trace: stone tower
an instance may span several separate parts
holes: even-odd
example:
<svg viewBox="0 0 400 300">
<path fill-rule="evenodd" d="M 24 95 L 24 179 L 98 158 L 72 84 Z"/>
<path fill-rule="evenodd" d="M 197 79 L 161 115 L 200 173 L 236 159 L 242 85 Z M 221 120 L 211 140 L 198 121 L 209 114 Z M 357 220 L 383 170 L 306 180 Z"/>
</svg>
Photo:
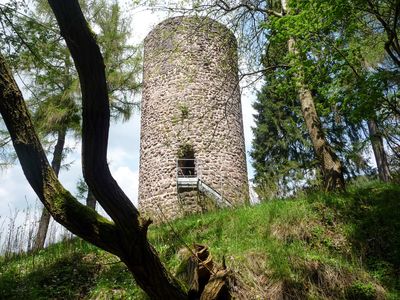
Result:
<svg viewBox="0 0 400 300">
<path fill-rule="evenodd" d="M 212 19 L 200 17 L 174 17 L 159 23 L 147 36 L 144 43 L 144 56 L 143 91 L 141 109 L 141 132 L 139 188 L 139 207 L 142 213 L 150 216 L 157 221 L 164 218 L 171 219 L 190 213 L 204 211 L 213 206 L 227 206 L 243 203 L 248 200 L 248 188 L 244 139 L 238 75 L 237 46 L 233 33 L 224 26 Z"/>
</svg>

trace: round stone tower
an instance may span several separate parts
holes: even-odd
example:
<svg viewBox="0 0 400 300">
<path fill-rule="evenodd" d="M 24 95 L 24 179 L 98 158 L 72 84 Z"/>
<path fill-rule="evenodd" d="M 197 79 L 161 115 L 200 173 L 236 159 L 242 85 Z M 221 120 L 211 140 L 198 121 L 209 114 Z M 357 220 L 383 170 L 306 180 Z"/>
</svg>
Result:
<svg viewBox="0 0 400 300">
<path fill-rule="evenodd" d="M 232 32 L 224 26 L 210 18 L 196 17 L 174 17 L 161 22 L 149 34 L 144 41 L 144 59 L 143 90 L 141 108 L 141 130 L 139 192 L 139 207 L 142 213 L 151 217 L 157 221 L 176 218 L 189 213 L 200 212 L 216 206 L 228 206 L 244 203 L 248 198 L 248 188 L 244 139 L 238 75 L 237 48 L 236 40 Z"/>
</svg>

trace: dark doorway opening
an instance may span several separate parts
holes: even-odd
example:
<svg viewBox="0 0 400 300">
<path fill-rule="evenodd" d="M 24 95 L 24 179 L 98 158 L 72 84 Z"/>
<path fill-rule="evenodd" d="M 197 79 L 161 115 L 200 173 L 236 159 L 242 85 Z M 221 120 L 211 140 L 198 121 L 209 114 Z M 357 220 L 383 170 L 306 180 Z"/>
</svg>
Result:
<svg viewBox="0 0 400 300">
<path fill-rule="evenodd" d="M 193 148 L 189 145 L 182 145 L 180 149 L 178 155 L 178 177 L 195 177 L 197 176 L 196 171 L 196 165 L 195 154 Z"/>
</svg>

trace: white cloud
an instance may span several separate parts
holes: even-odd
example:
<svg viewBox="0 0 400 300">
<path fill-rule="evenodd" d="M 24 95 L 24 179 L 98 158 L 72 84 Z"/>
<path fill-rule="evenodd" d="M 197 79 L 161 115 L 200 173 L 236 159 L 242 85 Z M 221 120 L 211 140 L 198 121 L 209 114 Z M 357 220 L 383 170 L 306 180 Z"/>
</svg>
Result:
<svg viewBox="0 0 400 300">
<path fill-rule="evenodd" d="M 127 161 L 127 160 L 131 159 L 135 156 L 134 153 L 130 153 L 124 148 L 119 146 L 113 147 L 111 146 L 108 152 L 108 162 L 111 166 L 116 165 L 120 165 Z"/>
<path fill-rule="evenodd" d="M 158 24 L 162 20 L 166 18 L 166 12 L 153 12 L 148 9 L 139 8 L 135 8 L 132 13 L 132 18 L 131 25 L 133 29 L 133 33 L 130 40 L 132 42 L 135 44 L 141 43 L 154 26 Z"/>
<path fill-rule="evenodd" d="M 23 210 L 27 205 L 27 203 L 33 203 L 37 197 L 33 190 L 30 186 L 25 178 L 21 168 L 19 165 L 8 169 L 0 173 L 1 182 L 0 183 L 0 195 L 1 199 L 0 204 L 0 216 L 4 217 L 10 215 L 10 211 L 16 210 Z"/>
<path fill-rule="evenodd" d="M 138 173 L 137 171 L 133 171 L 129 168 L 125 166 L 123 167 L 119 167 L 114 170 L 112 169 L 111 171 L 115 179 L 118 183 L 125 193 L 134 204 L 136 207 L 137 205 L 138 193 Z"/>
</svg>

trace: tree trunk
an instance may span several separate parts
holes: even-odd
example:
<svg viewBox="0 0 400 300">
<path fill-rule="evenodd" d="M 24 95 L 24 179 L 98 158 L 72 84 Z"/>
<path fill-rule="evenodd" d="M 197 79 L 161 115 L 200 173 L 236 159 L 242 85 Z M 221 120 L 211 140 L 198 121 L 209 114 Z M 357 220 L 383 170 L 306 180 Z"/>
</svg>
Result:
<svg viewBox="0 0 400 300">
<path fill-rule="evenodd" d="M 34 244 L 32 250 L 37 251 L 44 248 L 44 246 L 47 234 L 50 221 L 50 214 L 47 209 L 43 206 L 42 213 L 40 219 L 37 233 L 35 237 Z M 54 149 L 52 162 L 51 164 L 54 171 L 57 177 L 58 177 L 61 165 L 63 152 L 65 143 L 66 131 L 68 131 L 64 128 L 57 131 L 57 142 Z"/>
<path fill-rule="evenodd" d="M 386 154 L 384 148 L 382 135 L 379 132 L 377 124 L 375 120 L 368 120 L 367 122 L 368 126 L 371 143 L 373 150 L 378 170 L 378 175 L 380 180 L 385 182 L 389 182 L 391 178 L 389 167 Z"/>
<path fill-rule="evenodd" d="M 51 216 L 47 209 L 43 206 L 40 219 L 39 221 L 39 225 L 34 241 L 32 249 L 33 252 L 43 249 L 44 247 L 45 242 L 49 225 Z"/>
<path fill-rule="evenodd" d="M 128 266 L 138 283 L 152 299 L 188 299 L 186 294 L 176 279 L 171 276 L 161 263 L 156 252 L 148 242 L 146 234 L 150 222 L 140 219 L 138 215 L 135 219 L 131 219 L 131 227 L 121 227 L 99 215 L 93 210 L 81 204 L 60 184 L 54 171 L 49 164 L 32 123 L 27 107 L 12 75 L 0 53 L 0 112 L 12 139 L 15 150 L 26 178 L 39 198 L 57 222 L 64 226 L 73 233 L 87 241 L 105 250 L 118 256 Z M 105 207 L 112 205 L 119 207 L 121 194 L 107 185 L 108 189 L 115 197 L 103 197 L 101 204 Z M 120 213 L 122 218 L 131 212 Z M 86 153 L 95 156 L 98 152 Z"/>
<path fill-rule="evenodd" d="M 326 138 L 318 115 L 314 104 L 314 100 L 310 90 L 306 88 L 304 84 L 301 84 L 298 92 L 301 104 L 301 108 L 312 143 L 314 150 L 319 161 L 325 190 L 329 191 L 336 190 L 345 190 L 345 184 L 343 174 L 342 165 L 339 159 L 330 146 Z"/>
<path fill-rule="evenodd" d="M 88 192 L 86 200 L 86 206 L 87 206 L 95 210 L 96 208 L 96 199 L 94 195 L 90 189 L 88 189 Z"/>
<path fill-rule="evenodd" d="M 335 190 L 345 190 L 345 185 L 342 165 L 338 157 L 334 152 L 327 140 L 319 117 L 315 107 L 313 95 L 310 90 L 306 85 L 303 71 L 300 68 L 295 75 L 295 78 L 297 82 L 298 94 L 301 105 L 302 112 L 313 146 L 317 158 L 320 164 L 321 171 L 323 178 L 324 189 L 328 191 Z M 299 54 L 298 50 L 296 47 L 296 42 L 294 38 L 289 38 L 288 43 L 288 50 L 291 55 L 298 58 Z M 282 15 L 288 14 L 289 10 L 288 4 L 286 0 L 281 0 L 282 10 Z"/>
<path fill-rule="evenodd" d="M 151 222 L 146 219 L 141 218 L 139 212 L 119 186 L 112 176 L 107 161 L 107 153 L 110 113 L 109 102 L 104 62 L 99 48 L 92 32 L 88 27 L 77 0 L 48 0 L 55 15 L 63 36 L 73 58 L 79 77 L 82 95 L 82 156 L 83 174 L 85 181 L 97 200 L 114 222 L 119 232 L 118 237 L 118 247 L 121 252 L 119 256 L 132 273 L 138 285 L 153 299 L 185 299 L 188 297 L 178 282 L 163 266 L 156 252 L 147 239 L 147 230 Z"/>
</svg>

